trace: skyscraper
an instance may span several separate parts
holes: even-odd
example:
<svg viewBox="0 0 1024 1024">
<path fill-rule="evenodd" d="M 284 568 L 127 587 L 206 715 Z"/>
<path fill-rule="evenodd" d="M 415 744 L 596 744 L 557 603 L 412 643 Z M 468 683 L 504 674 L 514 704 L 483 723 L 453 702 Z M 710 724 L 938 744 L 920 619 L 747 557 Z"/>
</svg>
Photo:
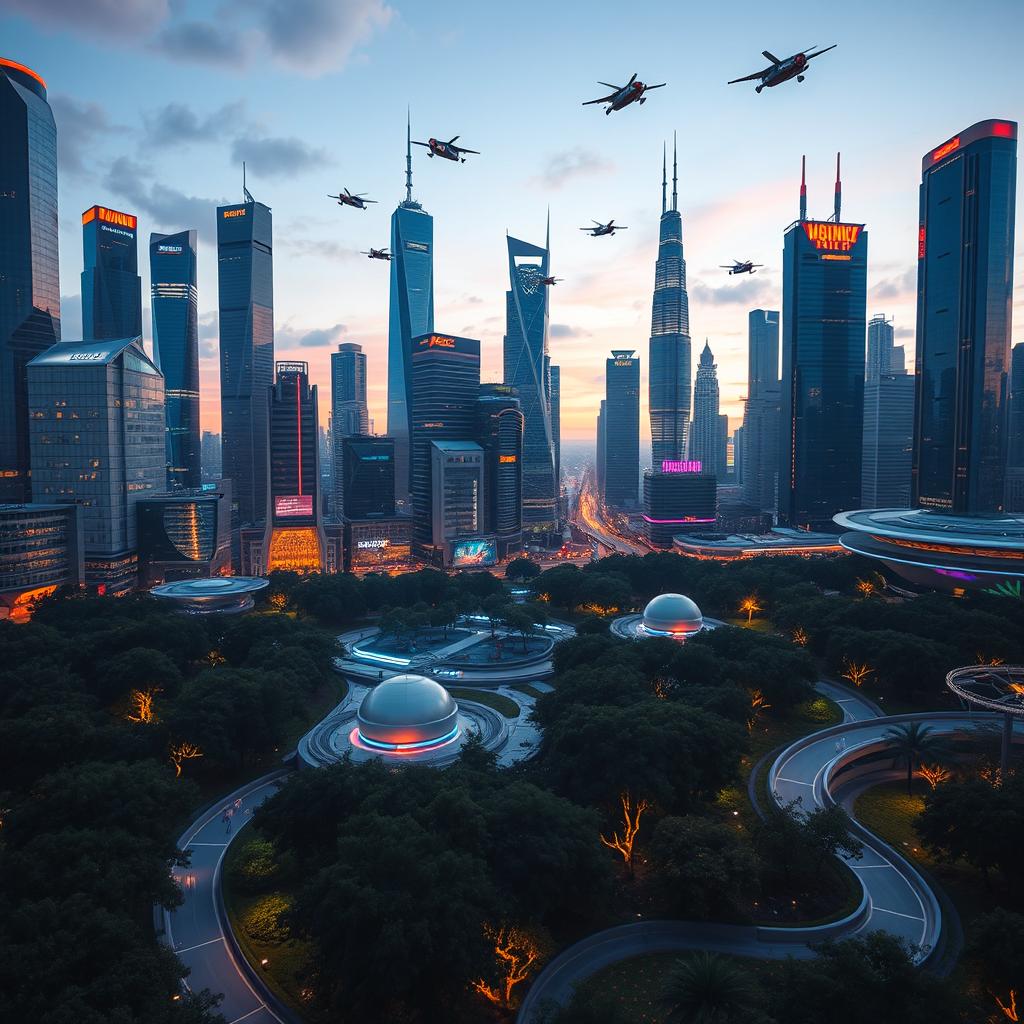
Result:
<svg viewBox="0 0 1024 1024">
<path fill-rule="evenodd" d="M 74 503 L 82 506 L 86 582 L 96 593 L 122 594 L 135 587 L 137 578 L 136 505 L 139 499 L 164 491 L 166 483 L 164 377 L 145 353 L 141 336 L 135 338 L 60 342 L 33 359 L 28 368 L 32 474 L 35 500 L 51 503 Z"/>
<path fill-rule="evenodd" d="M 724 440 L 719 411 L 720 398 L 716 364 L 707 339 L 700 358 L 695 380 L 693 408 L 694 412 L 693 429 L 690 441 L 690 455 L 693 460 L 701 461 L 703 473 L 716 475 L 720 484 L 724 482 Z"/>
<path fill-rule="evenodd" d="M 737 448 L 745 502 L 760 511 L 775 515 L 778 506 L 777 489 L 779 454 L 780 400 L 779 369 L 779 312 L 772 310 L 755 309 L 748 313 L 748 390 L 744 410 L 744 419 Z"/>
<path fill-rule="evenodd" d="M 883 373 L 865 383 L 861 505 L 865 508 L 908 508 L 910 500 L 915 390 L 915 378 L 908 374 Z"/>
<path fill-rule="evenodd" d="M 338 351 L 331 354 L 331 436 L 333 471 L 333 511 L 338 516 L 343 514 L 345 474 L 343 464 L 344 448 L 342 442 L 346 436 L 369 434 L 369 420 L 367 402 L 367 360 L 360 344 L 344 343 L 338 346 Z"/>
<path fill-rule="evenodd" d="M 237 504 L 239 523 L 255 523 L 266 518 L 268 413 L 267 390 L 274 383 L 272 217 L 270 208 L 258 202 L 246 191 L 243 204 L 221 207 L 217 210 L 222 450 L 223 475 L 232 480 L 233 499 Z"/>
<path fill-rule="evenodd" d="M 141 279 L 138 274 L 137 217 L 134 215 L 95 205 L 82 214 L 83 236 L 83 270 L 81 276 L 82 318 L 83 333 L 86 338 L 103 339 L 133 338 L 142 335 Z"/>
<path fill-rule="evenodd" d="M 1009 421 L 1006 496 L 1006 511 L 1013 513 L 1024 513 L 1024 342 L 1018 342 L 1011 350 L 1011 369 L 1009 383 Z"/>
<path fill-rule="evenodd" d="M 554 457 L 555 489 L 556 497 L 560 497 L 561 489 L 560 454 L 561 450 L 560 437 L 560 366 L 552 364 L 550 368 L 550 401 L 552 433 Z"/>
<path fill-rule="evenodd" d="M 171 489 L 199 487 L 201 480 L 200 415 L 197 290 L 197 232 L 193 229 L 172 234 L 151 233 L 150 237 L 151 305 L 154 361 L 165 377 L 167 486 Z"/>
<path fill-rule="evenodd" d="M 207 483 L 222 479 L 221 434 L 203 430 L 201 441 L 202 482 Z"/>
<path fill-rule="evenodd" d="M 602 501 L 604 500 L 606 479 L 606 430 L 605 426 L 607 402 L 602 398 L 600 404 L 596 427 L 597 442 L 596 447 L 596 482 L 598 495 Z"/>
<path fill-rule="evenodd" d="M 549 249 L 507 236 L 510 288 L 506 295 L 506 329 L 503 354 L 505 383 L 517 389 L 524 418 L 523 485 L 523 533 L 532 536 L 536 542 L 546 543 L 557 533 L 557 483 L 555 477 L 555 444 L 551 418 L 550 365 L 548 354 L 548 287 L 541 283 L 549 274 Z"/>
<path fill-rule="evenodd" d="M 780 446 L 779 519 L 783 526 L 830 530 L 834 514 L 856 506 L 860 499 L 863 420 L 868 235 L 863 224 L 841 222 L 841 186 L 838 157 L 833 217 L 826 222 L 806 219 L 806 183 L 802 176 L 799 219 L 786 230 L 784 247 L 781 430 Z"/>
<path fill-rule="evenodd" d="M 349 435 L 340 439 L 344 449 L 342 462 L 346 478 L 343 485 L 344 505 L 337 510 L 338 515 L 344 514 L 347 519 L 390 518 L 395 516 L 394 475 L 394 440 L 386 436 Z"/>
<path fill-rule="evenodd" d="M 434 328 L 433 277 L 433 219 L 412 196 L 412 172 L 410 127 L 407 119 L 406 196 L 393 213 L 391 220 L 390 300 L 388 354 L 388 408 L 387 433 L 395 439 L 396 501 L 400 510 L 409 511 L 411 490 L 411 436 L 412 432 L 411 379 L 412 339 L 432 332 Z"/>
<path fill-rule="evenodd" d="M 604 501 L 611 506 L 621 508 L 637 508 L 639 501 L 640 461 L 639 454 L 639 415 L 640 361 L 631 350 L 613 350 L 611 357 L 606 360 L 606 396 L 604 412 L 605 462 L 605 480 Z"/>
<path fill-rule="evenodd" d="M 865 372 L 865 380 L 869 383 L 877 380 L 880 375 L 898 372 L 893 365 L 896 360 L 894 341 L 894 329 L 891 321 L 886 318 L 885 314 L 875 314 L 868 323 L 867 332 L 867 358 Z"/>
<path fill-rule="evenodd" d="M 674 140 L 672 207 L 667 206 L 667 168 L 663 151 L 662 208 L 652 313 L 652 324 L 649 351 L 649 401 L 652 441 L 652 461 L 655 468 L 666 460 L 680 460 L 686 458 L 690 409 L 691 358 L 686 270 L 683 248 L 681 215 L 677 207 L 677 162 Z"/>
<path fill-rule="evenodd" d="M 522 459 L 524 420 L 515 388 L 504 384 L 481 384 L 477 405 L 477 428 L 476 439 L 484 453 L 484 505 L 482 530 L 496 537 L 498 557 L 502 558 L 522 547 Z"/>
<path fill-rule="evenodd" d="M 56 128 L 48 102 L 45 81 L 35 72 L 19 63 L 0 58 L 0 245 L 0 503 L 30 500 L 30 460 L 27 367 L 29 361 L 61 339 L 58 261 L 57 171 Z"/>
<path fill-rule="evenodd" d="M 920 196 L 917 331 L 917 384 L 912 505 L 970 515 L 994 514 L 1003 510 L 1007 448 L 1006 399 L 1011 335 L 1017 124 L 1006 120 L 984 120 L 971 126 L 924 155 Z"/>
</svg>

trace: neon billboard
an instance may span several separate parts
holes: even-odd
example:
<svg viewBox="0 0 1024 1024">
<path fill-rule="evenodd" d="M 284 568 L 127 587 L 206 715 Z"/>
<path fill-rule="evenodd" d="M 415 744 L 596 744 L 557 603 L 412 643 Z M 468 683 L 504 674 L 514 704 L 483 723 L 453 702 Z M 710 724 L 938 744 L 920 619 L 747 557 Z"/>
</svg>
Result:
<svg viewBox="0 0 1024 1024">
<path fill-rule="evenodd" d="M 495 541 L 490 538 L 476 538 L 457 542 L 452 547 L 452 565 L 456 567 L 491 566 L 497 561 L 497 555 Z"/>
<path fill-rule="evenodd" d="M 855 246 L 864 225 L 827 222 L 803 221 L 802 226 L 809 241 L 819 250 L 848 251 Z"/>
<path fill-rule="evenodd" d="M 274 515 L 279 518 L 300 517 L 311 517 L 313 513 L 313 497 L 310 493 L 305 495 L 296 495 L 276 496 L 274 500 Z"/>
<path fill-rule="evenodd" d="M 702 470 L 702 460 L 663 460 L 661 466 L 661 472 L 668 474 L 699 474 Z"/>
</svg>

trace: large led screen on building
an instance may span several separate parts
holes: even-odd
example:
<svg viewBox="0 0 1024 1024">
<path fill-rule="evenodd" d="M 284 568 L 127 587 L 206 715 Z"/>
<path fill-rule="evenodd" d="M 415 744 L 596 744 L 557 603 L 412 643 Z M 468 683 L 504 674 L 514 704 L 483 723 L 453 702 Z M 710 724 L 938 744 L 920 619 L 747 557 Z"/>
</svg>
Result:
<svg viewBox="0 0 1024 1024">
<path fill-rule="evenodd" d="M 300 517 L 311 517 L 313 513 L 313 495 L 296 495 L 276 496 L 274 502 L 274 515 L 279 518 Z"/>
<path fill-rule="evenodd" d="M 477 539 L 460 541 L 453 546 L 452 563 L 453 567 L 492 566 L 497 560 L 496 545 L 494 539 Z"/>
</svg>

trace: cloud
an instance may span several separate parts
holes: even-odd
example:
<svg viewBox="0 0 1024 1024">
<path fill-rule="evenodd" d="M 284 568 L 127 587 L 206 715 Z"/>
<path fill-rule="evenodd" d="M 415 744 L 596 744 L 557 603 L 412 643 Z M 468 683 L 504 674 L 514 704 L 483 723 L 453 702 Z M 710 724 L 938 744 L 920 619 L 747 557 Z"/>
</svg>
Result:
<svg viewBox="0 0 1024 1024">
<path fill-rule="evenodd" d="M 548 160 L 540 177 L 541 182 L 551 188 L 560 188 L 572 179 L 597 174 L 611 169 L 612 165 L 598 154 L 582 147 L 576 147 L 553 154 Z"/>
<path fill-rule="evenodd" d="M 549 327 L 549 336 L 553 338 L 566 338 L 589 337 L 589 333 L 566 324 L 558 323 L 552 323 Z"/>
<path fill-rule="evenodd" d="M 63 339 L 76 340 L 82 338 L 81 299 L 81 294 L 67 295 L 62 294 L 60 298 L 61 304 L 61 332 Z"/>
<path fill-rule="evenodd" d="M 48 29 L 72 29 L 88 35 L 96 35 L 108 38 L 112 36 L 128 39 L 146 36 L 166 20 L 170 11 L 169 0 L 44 0 L 5 0 L 3 5 L 7 11 L 20 14 Z"/>
<path fill-rule="evenodd" d="M 871 288 L 869 294 L 873 301 L 906 299 L 910 296 L 916 294 L 917 286 L 917 266 L 911 266 L 903 273 L 880 281 Z"/>
<path fill-rule="evenodd" d="M 60 171 L 67 173 L 82 173 L 85 169 L 85 157 L 94 149 L 97 137 L 117 131 L 117 126 L 111 122 L 104 108 L 93 102 L 81 102 L 71 97 L 59 94 L 50 97 L 49 101 L 57 127 L 58 161 Z"/>
<path fill-rule="evenodd" d="M 247 127 L 244 118 L 244 101 L 237 101 L 226 105 L 203 118 L 187 105 L 173 102 L 159 109 L 143 114 L 146 137 L 146 145 L 160 147 L 215 141 L 234 131 L 244 131 Z"/>
<path fill-rule="evenodd" d="M 699 302 L 715 305 L 727 305 L 736 304 L 751 305 L 769 301 L 776 294 L 765 282 L 748 277 L 740 282 L 723 284 L 717 287 L 708 285 L 700 281 L 692 282 L 689 288 L 689 294 Z"/>
<path fill-rule="evenodd" d="M 894 337 L 897 339 L 912 339 L 916 337 L 916 330 L 912 327 L 898 327 L 894 329 Z"/>
<path fill-rule="evenodd" d="M 251 61 L 259 39 L 251 32 L 234 30 L 228 31 L 224 26 L 206 22 L 188 21 L 165 27 L 150 43 L 151 49 L 173 59 L 234 69 L 244 68 Z"/>
<path fill-rule="evenodd" d="M 259 174 L 265 177 L 287 177 L 326 163 L 327 157 L 323 150 L 313 149 L 297 138 L 271 137 L 258 138 L 238 137 L 232 145 L 232 158 L 235 163 L 246 161 Z"/>
<path fill-rule="evenodd" d="M 300 256 L 313 256 L 338 262 L 349 262 L 360 258 L 360 254 L 355 250 L 344 246 L 334 241 L 287 237 L 281 239 L 277 246 L 292 249 Z"/>
<path fill-rule="evenodd" d="M 275 346 L 285 349 L 292 349 L 298 347 L 322 347 L 331 345 L 339 341 L 347 330 L 347 326 L 341 322 L 330 327 L 307 330 L 292 328 L 289 322 L 275 328 Z"/>
<path fill-rule="evenodd" d="M 202 235 L 212 230 L 215 210 L 218 205 L 226 205 L 229 200 L 191 196 L 157 182 L 151 180 L 147 169 L 126 157 L 120 157 L 111 165 L 104 182 L 105 186 L 123 197 L 155 220 L 154 227 L 161 226 L 179 230 L 196 226 Z"/>
</svg>

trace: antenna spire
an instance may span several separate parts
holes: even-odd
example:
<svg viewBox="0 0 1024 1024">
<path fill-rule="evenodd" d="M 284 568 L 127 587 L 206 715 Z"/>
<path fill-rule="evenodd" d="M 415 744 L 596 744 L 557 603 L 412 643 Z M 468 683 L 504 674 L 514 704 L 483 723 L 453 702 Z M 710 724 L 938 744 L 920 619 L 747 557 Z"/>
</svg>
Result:
<svg viewBox="0 0 1024 1024">
<path fill-rule="evenodd" d="M 806 170 L 806 158 L 804 154 L 802 161 L 800 195 L 799 218 L 802 221 L 806 220 L 807 214 Z"/>
<path fill-rule="evenodd" d="M 407 142 L 406 165 L 406 202 L 412 202 L 412 172 L 411 149 L 411 119 L 409 109 L 407 106 Z"/>
<path fill-rule="evenodd" d="M 548 205 L 547 210 L 545 249 L 545 254 L 543 262 L 544 266 L 544 274 L 547 275 L 550 263 L 550 205 Z"/>
<path fill-rule="evenodd" d="M 841 194 L 840 163 L 840 153 L 837 152 L 836 176 L 834 202 L 834 220 L 838 223 L 841 218 Z"/>
<path fill-rule="evenodd" d="M 243 194 L 245 202 L 255 202 L 254 198 L 247 188 L 246 181 L 246 164 L 243 160 Z"/>
<path fill-rule="evenodd" d="M 663 170 L 662 193 L 662 215 L 664 215 L 667 207 L 666 203 L 667 189 L 667 172 L 666 153 L 667 145 L 663 141 Z"/>
<path fill-rule="evenodd" d="M 677 211 L 677 158 L 676 133 L 674 130 L 673 137 L 673 180 L 672 203 L 672 210 Z"/>
</svg>

